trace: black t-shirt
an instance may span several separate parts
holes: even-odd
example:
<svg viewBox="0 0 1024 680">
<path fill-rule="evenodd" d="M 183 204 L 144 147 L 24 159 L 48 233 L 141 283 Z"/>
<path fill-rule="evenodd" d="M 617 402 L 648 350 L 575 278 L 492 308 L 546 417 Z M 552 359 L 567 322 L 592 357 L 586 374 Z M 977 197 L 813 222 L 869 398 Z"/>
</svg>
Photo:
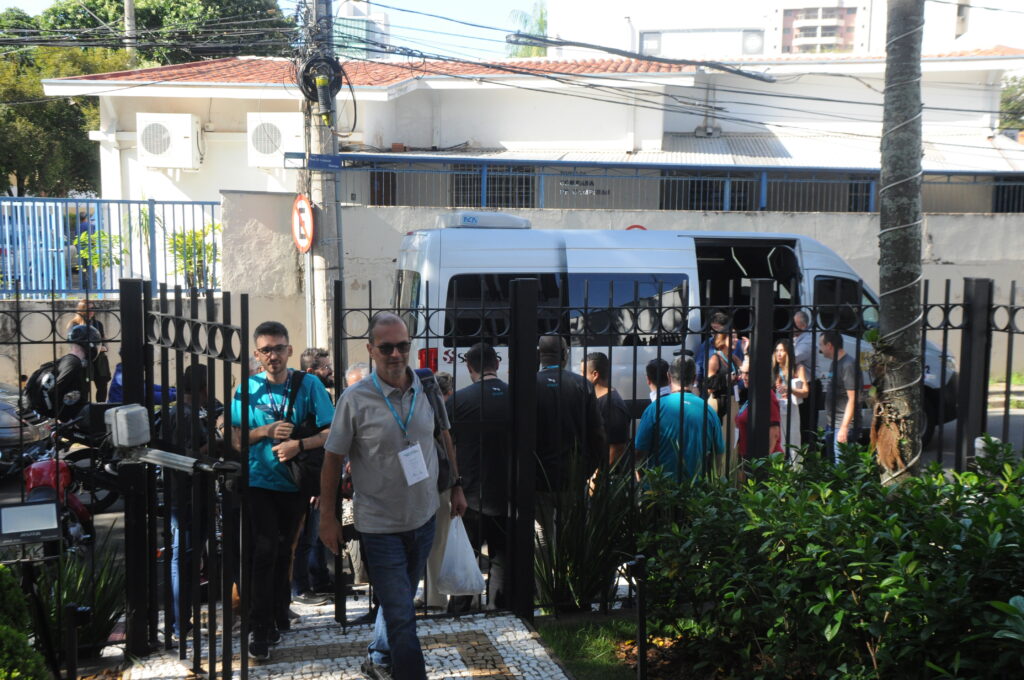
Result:
<svg viewBox="0 0 1024 680">
<path fill-rule="evenodd" d="M 66 354 L 59 362 L 57 368 L 57 379 L 51 394 L 58 421 L 64 422 L 74 419 L 86 404 L 89 396 L 86 368 L 80 358 L 73 354 Z"/>
<path fill-rule="evenodd" d="M 567 489 L 566 467 L 570 456 L 575 450 L 582 454 L 582 469 L 577 472 L 586 477 L 608 454 L 603 424 L 592 384 L 582 376 L 554 367 L 548 367 L 537 373 L 537 489 L 542 491 Z"/>
<path fill-rule="evenodd" d="M 446 405 L 456 448 L 459 472 L 463 479 L 463 490 L 470 507 L 486 515 L 503 516 L 507 513 L 508 485 L 511 475 L 511 453 L 509 449 L 512 423 L 512 411 L 508 385 L 498 378 L 487 378 L 455 392 Z"/>
<path fill-rule="evenodd" d="M 180 406 L 176 404 L 168 410 L 163 436 L 166 444 L 174 453 L 193 457 L 208 441 L 206 423 L 198 417 L 198 412 L 193 411 L 191 404 L 182 402 Z M 169 495 L 171 506 L 177 508 L 187 507 L 191 505 L 192 476 L 187 473 L 168 469 L 171 486 Z M 181 421 L 182 432 L 178 432 L 179 413 Z M 193 413 L 197 413 L 196 422 L 193 424 Z M 195 423 L 196 429 L 192 430 Z"/>
<path fill-rule="evenodd" d="M 616 390 L 610 389 L 605 395 L 597 399 L 598 406 L 604 425 L 608 443 L 610 445 L 627 443 L 630 438 L 630 423 L 631 419 L 629 411 L 624 401 Z"/>
</svg>

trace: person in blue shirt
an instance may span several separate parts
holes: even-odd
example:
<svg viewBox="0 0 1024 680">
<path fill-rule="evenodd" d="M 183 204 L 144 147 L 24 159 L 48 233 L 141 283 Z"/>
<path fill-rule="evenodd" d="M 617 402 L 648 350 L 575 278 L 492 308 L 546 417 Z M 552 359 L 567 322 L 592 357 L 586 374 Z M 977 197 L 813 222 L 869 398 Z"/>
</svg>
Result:
<svg viewBox="0 0 1024 680">
<path fill-rule="evenodd" d="M 250 610 L 252 633 L 249 650 L 254 659 L 264 661 L 270 658 L 269 647 L 280 640 L 282 631 L 290 630 L 288 611 L 291 600 L 290 567 L 292 548 L 304 510 L 311 499 L 299 495 L 295 481 L 287 462 L 305 450 L 323 447 L 334 412 L 333 404 L 321 381 L 313 374 L 303 373 L 293 403 L 289 404 L 289 388 L 292 372 L 287 363 L 293 352 L 285 326 L 274 320 L 259 324 L 254 332 L 254 355 L 262 364 L 264 372 L 249 376 L 249 404 L 243 404 L 240 390 L 236 391 L 231 410 L 232 438 L 236 449 L 241 450 L 242 409 L 247 407 L 248 419 L 249 508 L 252 531 L 252 549 L 251 562 L 253 594 Z M 320 431 L 301 439 L 291 438 L 296 424 L 305 423 L 310 414 Z"/>
<path fill-rule="evenodd" d="M 689 391 L 696 379 L 696 367 L 694 359 L 688 356 L 679 356 L 669 370 L 673 390 L 671 394 L 659 397 L 646 408 L 637 427 L 635 446 L 637 459 L 646 468 L 660 467 L 677 481 L 696 479 L 703 473 L 706 457 L 724 452 L 725 448 L 721 426 L 716 412 L 699 397 Z"/>
</svg>

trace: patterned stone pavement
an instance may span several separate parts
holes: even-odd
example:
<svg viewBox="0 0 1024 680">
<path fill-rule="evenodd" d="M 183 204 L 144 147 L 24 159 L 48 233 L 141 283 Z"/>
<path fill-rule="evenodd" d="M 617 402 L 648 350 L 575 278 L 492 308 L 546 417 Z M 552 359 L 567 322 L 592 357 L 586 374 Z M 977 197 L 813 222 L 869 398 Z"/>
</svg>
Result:
<svg viewBox="0 0 1024 680">
<path fill-rule="evenodd" d="M 535 632 L 516 617 L 506 614 L 496 615 L 477 614 L 453 618 L 421 618 L 417 623 L 430 680 L 449 678 L 474 678 L 494 680 L 513 678 L 544 680 L 568 678 L 561 667 L 551 658 Z M 271 660 L 262 663 L 250 661 L 250 677 L 254 679 L 320 678 L 339 679 L 364 678 L 359 669 L 372 633 L 372 625 L 349 626 L 345 633 L 333 619 L 334 605 L 330 603 L 320 606 L 292 605 L 301 617 L 284 636 L 281 644 L 271 648 Z M 192 679 L 191 660 L 179 660 L 176 650 L 160 650 L 136 662 L 122 675 L 125 680 Z M 347 615 L 350 620 L 367 612 L 364 596 L 359 602 L 349 601 Z M 240 677 L 240 658 L 236 652 L 234 663 L 234 677 Z M 234 635 L 234 649 L 238 649 L 239 639 Z"/>
</svg>

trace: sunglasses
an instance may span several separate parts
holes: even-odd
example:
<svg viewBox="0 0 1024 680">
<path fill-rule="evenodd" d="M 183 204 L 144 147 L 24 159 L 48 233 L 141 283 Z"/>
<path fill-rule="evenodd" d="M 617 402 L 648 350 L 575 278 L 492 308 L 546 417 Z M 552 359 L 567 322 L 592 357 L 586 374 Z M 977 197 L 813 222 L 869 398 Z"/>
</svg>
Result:
<svg viewBox="0 0 1024 680">
<path fill-rule="evenodd" d="M 407 354 L 411 348 L 411 342 L 404 341 L 397 343 L 383 343 L 375 346 L 378 351 L 385 356 L 389 356 L 397 349 L 400 354 Z"/>
<path fill-rule="evenodd" d="M 287 350 L 290 345 L 284 344 L 280 344 L 276 345 L 256 348 L 257 352 L 264 356 L 268 356 L 272 354 L 282 355 Z"/>
</svg>

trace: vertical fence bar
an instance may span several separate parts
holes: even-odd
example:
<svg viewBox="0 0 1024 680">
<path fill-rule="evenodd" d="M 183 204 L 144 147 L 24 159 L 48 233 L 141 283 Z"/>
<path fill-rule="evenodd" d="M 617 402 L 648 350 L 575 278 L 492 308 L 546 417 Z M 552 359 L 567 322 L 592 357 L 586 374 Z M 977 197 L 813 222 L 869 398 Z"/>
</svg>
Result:
<svg viewBox="0 0 1024 680">
<path fill-rule="evenodd" d="M 511 537 L 512 609 L 517 615 L 529 621 L 533 620 L 534 577 L 533 572 L 534 544 L 534 494 L 536 479 L 534 448 L 536 444 L 536 385 L 538 366 L 537 346 L 538 336 L 537 324 L 539 283 L 537 279 L 514 279 L 510 285 L 510 311 L 511 321 L 509 349 L 510 365 L 510 387 L 513 399 L 513 455 L 514 475 Z"/>
<path fill-rule="evenodd" d="M 150 283 L 153 295 L 157 293 L 157 287 L 159 280 L 157 262 L 156 217 L 155 213 L 156 207 L 156 203 L 154 199 L 149 199 L 147 203 L 147 223 L 146 227 L 149 239 L 149 265 Z"/>
<path fill-rule="evenodd" d="M 973 454 L 974 440 L 985 431 L 987 424 L 988 379 L 992 333 L 989 323 L 993 297 L 994 283 L 992 279 L 976 278 L 966 278 L 964 289 L 964 313 L 961 346 L 961 365 L 958 401 L 957 439 L 955 453 L 955 469 L 963 472 L 965 457 Z"/>
<path fill-rule="evenodd" d="M 768 442 L 770 426 L 771 371 L 774 310 L 774 302 L 771 279 L 753 279 L 751 283 L 751 304 L 753 311 L 752 330 L 750 347 L 748 388 L 750 411 L 749 417 L 748 456 L 751 459 L 768 457 L 769 452 Z"/>
</svg>

